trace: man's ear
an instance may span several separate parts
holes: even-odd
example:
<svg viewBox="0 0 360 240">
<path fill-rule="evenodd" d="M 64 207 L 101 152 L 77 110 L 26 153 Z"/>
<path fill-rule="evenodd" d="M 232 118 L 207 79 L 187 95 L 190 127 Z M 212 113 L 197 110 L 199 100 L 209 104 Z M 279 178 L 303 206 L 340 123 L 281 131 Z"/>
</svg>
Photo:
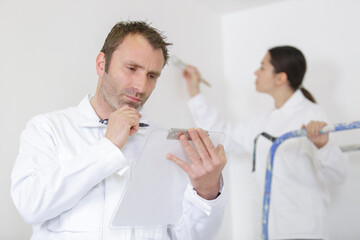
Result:
<svg viewBox="0 0 360 240">
<path fill-rule="evenodd" d="M 96 60 L 96 67 L 97 75 L 100 77 L 104 75 L 105 71 L 105 54 L 102 52 L 100 52 L 97 57 Z"/>
<path fill-rule="evenodd" d="M 277 73 L 276 80 L 276 84 L 279 86 L 281 86 L 285 84 L 288 84 L 288 78 L 286 73 L 284 72 L 279 72 L 281 73 Z"/>
</svg>

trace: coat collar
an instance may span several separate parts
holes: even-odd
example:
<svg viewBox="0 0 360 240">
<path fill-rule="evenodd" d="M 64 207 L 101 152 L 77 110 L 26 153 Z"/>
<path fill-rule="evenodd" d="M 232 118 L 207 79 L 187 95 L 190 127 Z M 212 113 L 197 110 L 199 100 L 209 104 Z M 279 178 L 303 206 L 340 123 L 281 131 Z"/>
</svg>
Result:
<svg viewBox="0 0 360 240">
<path fill-rule="evenodd" d="M 303 94 L 302 93 L 300 89 L 298 89 L 293 93 L 289 99 L 285 102 L 283 106 L 278 109 L 274 109 L 275 112 L 280 112 L 284 113 L 289 114 L 291 115 L 293 111 L 296 111 L 298 105 L 303 102 L 307 100 Z"/>
<path fill-rule="evenodd" d="M 93 96 L 89 94 L 82 99 L 82 100 L 77 107 L 78 117 L 78 122 L 81 127 L 106 127 L 106 125 L 99 122 L 100 120 L 95 111 L 90 103 L 90 99 L 91 100 Z M 146 123 L 148 122 L 145 116 L 145 111 L 142 109 L 139 111 L 142 116 L 140 120 L 141 122 Z"/>
</svg>

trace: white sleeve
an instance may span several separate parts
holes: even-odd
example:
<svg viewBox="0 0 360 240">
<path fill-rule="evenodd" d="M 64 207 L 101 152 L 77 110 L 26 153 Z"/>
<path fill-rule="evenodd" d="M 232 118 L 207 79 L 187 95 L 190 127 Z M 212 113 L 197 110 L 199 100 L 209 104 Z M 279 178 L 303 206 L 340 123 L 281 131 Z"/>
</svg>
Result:
<svg viewBox="0 0 360 240">
<path fill-rule="evenodd" d="M 196 192 L 189 183 L 185 192 L 183 202 L 183 215 L 178 225 L 176 225 L 174 229 L 176 234 L 177 239 L 200 240 L 211 240 L 215 239 L 221 227 L 223 219 L 225 208 L 228 198 L 226 190 L 223 186 L 223 188 L 220 195 L 216 199 L 212 200 L 206 200 L 198 196 Z"/>
<path fill-rule="evenodd" d="M 341 151 L 340 148 L 328 142 L 325 146 L 318 150 L 313 144 L 314 158 L 313 158 L 318 177 L 326 184 L 331 185 L 338 185 L 344 183 L 347 177 L 348 173 L 349 164 L 348 160 L 348 156 Z"/>
<path fill-rule="evenodd" d="M 225 123 L 220 117 L 217 110 L 209 104 L 201 94 L 199 94 L 189 99 L 188 104 L 189 109 L 194 121 L 197 126 L 206 129 L 216 131 L 229 131 L 231 127 L 230 125 Z"/>
<path fill-rule="evenodd" d="M 341 184 L 345 182 L 348 174 L 349 163 L 347 154 L 343 153 L 340 148 L 332 143 L 330 133 L 328 143 L 319 150 L 309 139 L 305 138 L 307 142 L 311 145 L 310 149 L 313 162 L 314 162 L 316 173 L 319 179 L 324 183 L 328 185 L 337 185 Z M 307 125 L 310 120 L 316 120 L 320 121 L 329 122 L 326 115 L 320 107 L 317 104 L 315 110 L 308 114 L 308 122 L 303 123 Z"/>
<path fill-rule="evenodd" d="M 252 151 L 253 143 L 253 137 L 249 127 L 244 124 L 239 123 L 234 126 L 232 126 L 224 121 L 219 115 L 218 111 L 208 103 L 202 95 L 198 94 L 190 99 L 188 102 L 188 107 L 196 126 L 205 129 L 205 130 L 225 132 L 226 136 L 227 136 L 224 144 L 226 151 L 231 151 L 237 153 L 237 154 L 248 153 Z"/>
<path fill-rule="evenodd" d="M 107 139 L 105 137 L 93 145 L 84 149 L 82 153 L 67 160 L 59 161 L 57 155 L 58 146 L 52 135 L 50 126 L 44 121 L 38 118 L 35 118 L 28 122 L 26 129 L 21 134 L 19 154 L 16 160 L 11 177 L 11 196 L 16 207 L 26 222 L 33 224 L 38 224 L 55 217 L 67 210 L 75 206 L 78 202 L 88 191 L 105 178 L 122 168 L 127 167 L 127 162 L 120 150 Z"/>
</svg>

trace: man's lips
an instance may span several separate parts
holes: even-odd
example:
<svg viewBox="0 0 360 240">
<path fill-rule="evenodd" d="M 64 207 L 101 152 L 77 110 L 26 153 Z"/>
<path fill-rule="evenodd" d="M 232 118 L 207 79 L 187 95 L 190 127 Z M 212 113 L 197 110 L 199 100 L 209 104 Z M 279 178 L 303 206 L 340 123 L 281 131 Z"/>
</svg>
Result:
<svg viewBox="0 0 360 240">
<path fill-rule="evenodd" d="M 141 102 L 141 99 L 138 98 L 133 96 L 126 95 L 127 98 L 134 102 Z"/>
</svg>

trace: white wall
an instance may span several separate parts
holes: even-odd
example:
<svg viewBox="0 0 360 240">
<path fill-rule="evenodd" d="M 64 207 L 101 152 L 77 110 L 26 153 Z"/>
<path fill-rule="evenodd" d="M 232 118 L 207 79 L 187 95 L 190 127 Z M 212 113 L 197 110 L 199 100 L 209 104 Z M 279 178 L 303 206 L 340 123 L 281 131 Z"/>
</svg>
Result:
<svg viewBox="0 0 360 240">
<path fill-rule="evenodd" d="M 15 209 L 10 198 L 10 173 L 18 152 L 19 136 L 26 123 L 31 117 L 40 113 L 56 110 L 75 105 L 88 93 L 94 93 L 97 81 L 95 66 L 95 59 L 111 27 L 120 20 L 148 20 L 155 27 L 163 31 L 174 45 L 169 52 L 196 65 L 204 72 L 204 76 L 218 91 L 205 91 L 210 98 L 216 94 L 222 93 L 221 84 L 218 80 L 223 78 L 221 55 L 221 24 L 219 15 L 208 10 L 198 3 L 190 0 L 185 0 L 180 2 L 163 0 L 131 0 L 125 1 L 109 0 L 105 1 L 87 0 L 70 0 L 56 1 L 36 0 L 32 1 L 20 0 L 0 0 L 0 130 L 0 154 L 1 158 L 0 179 L 0 239 L 29 239 L 32 230 L 24 223 Z M 148 116 L 166 127 L 191 127 L 192 123 L 185 103 L 187 98 L 184 81 L 179 70 L 170 65 L 166 66 L 153 94 L 146 105 Z M 217 98 L 213 103 L 220 107 L 224 101 Z M 224 231 L 222 239 L 230 239 L 226 235 L 229 231 Z"/>
<path fill-rule="evenodd" d="M 360 120 L 359 104 L 360 100 L 359 62 L 360 50 L 359 44 L 360 40 L 359 25 L 360 0 L 289 0 L 225 15 L 222 19 L 223 33 L 223 51 L 228 119 L 232 122 L 245 119 L 273 106 L 272 99 L 268 96 L 256 93 L 254 85 L 255 81 L 254 71 L 259 67 L 261 61 L 267 50 L 273 46 L 287 44 L 296 46 L 303 50 L 308 62 L 308 68 L 304 84 L 314 96 L 327 113 L 332 123 L 345 122 Z M 350 175 L 345 185 L 332 189 L 333 195 L 333 202 L 330 208 L 330 223 L 331 239 L 353 240 L 360 238 L 360 231 L 357 225 L 360 212 L 360 195 L 357 184 L 360 180 L 360 153 L 350 153 Z M 249 161 L 239 161 L 232 159 L 229 163 L 232 199 L 232 215 L 233 231 L 233 239 L 250 239 L 251 215 L 250 209 L 245 207 L 250 203 L 250 165 Z M 337 143 L 342 144 L 355 143 L 359 144 L 360 130 L 330 135 Z"/>
<path fill-rule="evenodd" d="M 347 121 L 360 120 L 359 112 L 356 107 L 359 103 L 357 74 L 359 49 L 356 43 L 360 42 L 358 28 L 360 4 L 358 0 L 318 0 L 286 1 L 229 14 L 222 17 L 191 0 L 185 0 L 181 2 L 162 0 L 136 0 L 120 1 L 72 0 L 56 1 L 36 0 L 32 1 L 18 0 L 0 0 L 0 104 L 0 154 L 2 158 L 0 171 L 0 239 L 28 239 L 32 231 L 22 220 L 16 211 L 9 196 L 10 174 L 18 149 L 19 136 L 27 121 L 36 114 L 64 108 L 78 103 L 86 93 L 94 93 L 96 85 L 95 58 L 112 26 L 119 20 L 150 20 L 154 26 L 163 31 L 174 45 L 169 52 L 199 67 L 204 77 L 214 86 L 210 89 L 204 87 L 203 92 L 214 105 L 232 122 L 238 121 L 272 106 L 271 98 L 255 93 L 253 75 L 267 49 L 275 45 L 292 44 L 302 49 L 307 57 L 309 67 L 305 83 L 326 111 L 333 123 Z M 167 127 L 190 127 L 192 123 L 185 105 L 187 97 L 184 84 L 179 70 L 169 64 L 164 70 L 155 90 L 146 107 L 149 117 Z M 231 187 L 231 204 L 227 211 L 224 227 L 218 239 L 249 239 L 251 216 L 249 210 L 251 186 L 249 181 L 250 161 L 237 161 L 233 156 L 227 164 L 227 181 Z M 356 217 L 360 212 L 360 197 L 356 190 L 360 171 L 359 153 L 351 153 L 351 174 L 346 184 L 340 188 L 333 190 L 334 200 L 330 210 L 333 239 L 357 239 L 360 235 L 356 227 Z M 340 142 L 344 141 L 355 142 L 359 135 L 343 135 Z"/>
</svg>

